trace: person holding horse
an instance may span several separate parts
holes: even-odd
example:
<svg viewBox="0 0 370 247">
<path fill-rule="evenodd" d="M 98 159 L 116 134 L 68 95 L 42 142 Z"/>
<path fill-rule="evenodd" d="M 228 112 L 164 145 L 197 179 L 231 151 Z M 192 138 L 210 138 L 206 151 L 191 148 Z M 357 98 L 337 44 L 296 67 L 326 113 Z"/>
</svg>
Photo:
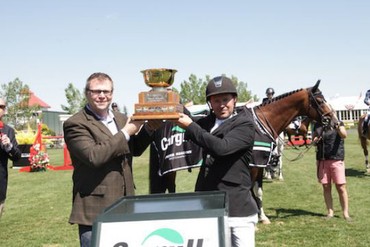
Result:
<svg viewBox="0 0 370 247">
<path fill-rule="evenodd" d="M 237 99 L 237 90 L 230 78 L 223 76 L 219 76 L 210 80 L 206 88 L 206 96 L 207 102 L 212 112 L 207 116 L 195 122 L 185 114 L 180 114 L 180 118 L 173 121 L 186 130 L 185 136 L 203 148 L 203 162 L 199 172 L 195 188 L 196 191 L 224 191 L 227 195 L 229 210 L 228 224 L 231 231 L 231 243 L 233 247 L 242 246 L 255 246 L 255 226 L 258 220 L 258 208 L 255 201 L 252 196 L 251 192 L 252 182 L 248 167 L 251 159 L 254 141 L 254 136 L 255 132 L 253 118 L 251 113 L 247 111 L 242 111 L 237 114 L 235 110 Z"/>
<path fill-rule="evenodd" d="M 344 156 L 345 158 L 344 139 L 348 136 L 345 128 L 343 122 L 340 122 L 335 129 L 328 128 L 316 123 L 314 128 L 313 139 L 317 146 L 316 161 L 317 159 L 317 174 L 319 182 L 322 184 L 324 198 L 327 210 L 326 220 L 334 217 L 333 200 L 331 192 L 332 188 L 331 183 L 334 182 L 338 193 L 343 215 L 343 216 L 347 221 L 351 221 L 351 218 L 349 214 L 348 195 L 346 187 L 345 169 Z"/>
</svg>

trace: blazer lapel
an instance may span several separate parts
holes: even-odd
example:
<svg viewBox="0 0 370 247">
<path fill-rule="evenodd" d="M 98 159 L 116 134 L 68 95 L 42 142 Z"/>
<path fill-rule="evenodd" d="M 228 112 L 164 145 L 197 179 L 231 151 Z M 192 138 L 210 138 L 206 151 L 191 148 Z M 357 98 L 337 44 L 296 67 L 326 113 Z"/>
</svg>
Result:
<svg viewBox="0 0 370 247">
<path fill-rule="evenodd" d="M 115 121 L 118 128 L 118 130 L 122 129 L 125 125 L 127 121 L 127 117 L 126 117 L 120 113 L 113 112 Z M 122 115 L 119 115 L 120 114 Z"/>
<path fill-rule="evenodd" d="M 96 119 L 92 112 L 86 107 L 85 108 L 85 112 L 87 120 L 93 125 L 100 129 L 101 131 L 101 132 L 105 134 L 105 135 L 112 136 L 112 134 L 108 128 L 100 121 Z"/>
<path fill-rule="evenodd" d="M 213 135 L 217 135 L 219 132 L 224 133 L 228 131 L 224 131 L 224 128 L 230 128 L 227 126 L 229 126 L 235 121 L 236 117 L 237 116 L 234 116 L 230 119 L 228 119 L 215 129 L 212 133 Z"/>
</svg>

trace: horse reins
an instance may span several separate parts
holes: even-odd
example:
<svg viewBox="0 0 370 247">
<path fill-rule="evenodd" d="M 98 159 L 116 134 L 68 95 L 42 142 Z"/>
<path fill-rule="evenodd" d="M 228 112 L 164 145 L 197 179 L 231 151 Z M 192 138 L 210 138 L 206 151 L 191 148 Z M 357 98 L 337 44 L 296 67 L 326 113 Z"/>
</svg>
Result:
<svg viewBox="0 0 370 247">
<path fill-rule="evenodd" d="M 273 127 L 269 121 L 266 117 L 263 111 L 261 110 L 260 110 L 260 106 L 257 106 L 257 109 L 259 109 L 261 113 L 265 122 L 266 122 L 267 126 L 269 129 L 271 133 L 271 137 L 272 135 L 273 139 L 276 139 L 278 136 L 279 138 L 279 136 L 276 131 Z M 263 126 L 263 124 L 258 118 L 257 116 L 257 118 L 260 122 Z"/>
<path fill-rule="evenodd" d="M 315 145 L 313 144 L 311 144 L 314 142 L 310 142 L 312 143 L 308 145 L 308 147 L 304 148 L 306 149 L 298 153 L 297 157 L 293 158 L 294 159 L 289 159 L 284 153 L 284 152 L 282 153 L 285 158 L 290 162 L 292 162 L 300 159 L 303 158 L 304 154 L 308 152 L 312 147 L 313 146 Z"/>
</svg>

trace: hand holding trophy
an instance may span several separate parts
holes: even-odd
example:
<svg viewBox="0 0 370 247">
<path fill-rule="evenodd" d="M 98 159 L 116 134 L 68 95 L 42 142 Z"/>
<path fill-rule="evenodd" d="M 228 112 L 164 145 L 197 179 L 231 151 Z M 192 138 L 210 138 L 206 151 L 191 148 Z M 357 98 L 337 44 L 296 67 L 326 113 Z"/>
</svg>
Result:
<svg viewBox="0 0 370 247">
<path fill-rule="evenodd" d="M 174 74 L 178 71 L 172 69 L 159 68 L 161 69 L 149 69 L 141 71 L 143 74 L 145 83 L 153 89 L 148 92 L 143 92 L 139 93 L 139 103 L 135 105 L 135 111 L 132 117 L 133 120 L 152 120 L 156 119 L 167 120 L 173 120 L 179 118 L 179 113 L 183 113 L 183 107 L 180 103 L 180 99 L 178 94 L 169 88 L 174 82 Z"/>
</svg>

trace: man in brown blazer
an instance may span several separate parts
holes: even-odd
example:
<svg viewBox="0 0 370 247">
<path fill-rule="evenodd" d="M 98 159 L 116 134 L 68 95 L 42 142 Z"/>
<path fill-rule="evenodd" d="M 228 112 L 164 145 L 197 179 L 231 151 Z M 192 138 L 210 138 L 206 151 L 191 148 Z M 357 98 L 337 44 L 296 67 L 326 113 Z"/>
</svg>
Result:
<svg viewBox="0 0 370 247">
<path fill-rule="evenodd" d="M 88 103 L 83 109 L 68 119 L 64 124 L 64 138 L 68 148 L 74 168 L 73 177 L 73 203 L 69 223 L 79 225 L 80 246 L 90 246 L 91 242 L 92 225 L 96 217 L 107 207 L 123 196 L 134 195 L 134 185 L 132 173 L 132 156 L 138 156 L 142 154 L 150 143 L 154 124 L 150 125 L 146 124 L 139 130 L 143 122 L 130 120 L 121 113 L 108 110 L 112 100 L 113 86 L 113 81 L 106 73 L 94 73 L 86 81 L 85 94 Z"/>
</svg>

